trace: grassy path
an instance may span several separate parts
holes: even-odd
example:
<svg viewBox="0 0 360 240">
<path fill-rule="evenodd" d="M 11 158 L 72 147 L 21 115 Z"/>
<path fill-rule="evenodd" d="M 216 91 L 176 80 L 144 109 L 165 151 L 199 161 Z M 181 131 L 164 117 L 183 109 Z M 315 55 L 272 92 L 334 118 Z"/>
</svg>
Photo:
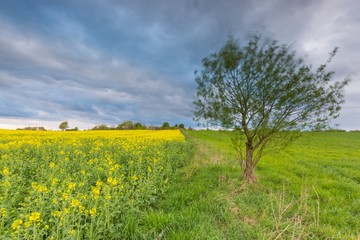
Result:
<svg viewBox="0 0 360 240">
<path fill-rule="evenodd" d="M 360 151 L 355 147 L 360 145 L 360 134 L 354 135 L 309 135 L 293 145 L 288 150 L 268 156 L 261 163 L 257 171 L 260 178 L 260 183 L 242 189 L 241 170 L 231 147 L 230 133 L 224 132 L 195 131 L 190 133 L 189 141 L 195 146 L 194 157 L 186 166 L 179 170 L 176 180 L 164 199 L 151 211 L 146 213 L 142 220 L 143 232 L 142 236 L 147 239 L 358 239 L 360 235 L 360 190 Z M 306 145 L 310 141 L 314 145 Z M 339 160 L 339 155 L 345 157 Z"/>
</svg>

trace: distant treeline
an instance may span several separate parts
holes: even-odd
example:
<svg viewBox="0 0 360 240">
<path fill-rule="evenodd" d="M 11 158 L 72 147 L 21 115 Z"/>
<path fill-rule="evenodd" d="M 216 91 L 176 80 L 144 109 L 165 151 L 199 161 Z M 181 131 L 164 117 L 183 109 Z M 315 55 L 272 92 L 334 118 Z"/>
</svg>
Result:
<svg viewBox="0 0 360 240">
<path fill-rule="evenodd" d="M 24 130 L 39 131 L 45 131 L 47 130 L 43 127 L 41 126 L 37 127 L 39 126 L 32 127 L 28 126 L 30 127 L 20 128 L 15 129 L 18 130 Z"/>
<path fill-rule="evenodd" d="M 152 126 L 154 125 L 146 126 L 146 125 L 139 122 L 132 123 L 134 122 L 131 121 L 125 121 L 116 126 L 109 126 L 105 124 L 103 124 L 97 125 L 92 128 L 87 130 L 147 130 L 155 130 L 176 129 L 183 129 L 185 128 L 184 124 L 180 123 L 181 124 L 176 124 L 173 126 L 170 125 L 169 122 L 165 122 L 160 126 Z M 73 128 L 69 128 L 69 125 L 67 121 L 60 123 L 59 129 L 63 130 L 64 131 L 79 131 L 78 127 Z M 21 128 L 17 128 L 17 130 L 22 130 L 41 131 L 46 131 L 45 127 L 39 126 L 31 127 L 30 125 L 29 127 Z M 191 129 L 190 126 L 189 129 Z"/>
<path fill-rule="evenodd" d="M 101 124 L 94 127 L 90 130 L 147 130 L 145 129 L 152 130 L 156 130 L 175 129 L 183 129 L 185 128 L 184 124 L 176 124 L 173 126 L 170 125 L 169 122 L 165 122 L 161 125 L 163 126 L 151 126 L 153 125 L 147 126 L 139 122 L 134 123 L 131 121 L 125 121 L 116 126 L 108 126 L 105 124 Z"/>
</svg>

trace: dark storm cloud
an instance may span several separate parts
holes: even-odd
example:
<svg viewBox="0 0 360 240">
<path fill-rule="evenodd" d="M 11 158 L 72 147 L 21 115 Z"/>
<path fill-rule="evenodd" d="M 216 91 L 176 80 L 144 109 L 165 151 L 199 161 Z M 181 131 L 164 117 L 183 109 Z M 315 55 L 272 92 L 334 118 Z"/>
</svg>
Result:
<svg viewBox="0 0 360 240">
<path fill-rule="evenodd" d="M 358 43 L 360 33 L 358 28 L 360 7 L 358 1 L 234 1 L 197 0 L 177 1 L 131 1 L 93 0 L 65 1 L 26 0 L 22 1 L 0 1 L 0 125 L 10 126 L 11 122 L 32 121 L 43 122 L 53 128 L 57 128 L 57 122 L 67 118 L 83 127 L 102 123 L 115 124 L 128 119 L 153 124 L 160 124 L 164 121 L 175 123 L 183 122 L 187 125 L 192 125 L 192 102 L 196 87 L 193 71 L 201 68 L 201 59 L 219 49 L 229 34 L 235 35 L 244 43 L 248 35 L 255 32 L 278 39 L 282 42 L 291 44 L 307 60 L 315 65 L 325 62 L 332 47 L 339 46 L 340 50 L 330 67 L 336 71 L 337 80 L 351 75 L 354 80 L 352 85 L 348 88 L 347 101 L 343 109 L 343 117 L 339 120 L 343 128 L 360 128 L 348 117 L 352 114 L 360 118 L 357 94 L 360 90 L 360 85 L 355 81 L 359 78 Z"/>
</svg>

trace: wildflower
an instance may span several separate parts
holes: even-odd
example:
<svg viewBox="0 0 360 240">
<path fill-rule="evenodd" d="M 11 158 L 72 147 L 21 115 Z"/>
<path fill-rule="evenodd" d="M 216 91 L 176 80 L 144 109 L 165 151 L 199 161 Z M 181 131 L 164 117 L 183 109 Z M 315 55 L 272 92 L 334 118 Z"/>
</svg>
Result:
<svg viewBox="0 0 360 240">
<path fill-rule="evenodd" d="M 94 196 L 94 198 L 98 198 L 100 194 L 100 189 L 97 187 L 92 187 L 92 190 L 91 191 Z"/>
<path fill-rule="evenodd" d="M 63 211 L 64 215 L 70 214 L 68 213 L 70 212 L 68 208 L 64 208 Z"/>
<path fill-rule="evenodd" d="M 92 216 L 95 216 L 97 212 L 96 208 L 92 208 L 89 210 L 89 214 Z"/>
<path fill-rule="evenodd" d="M 107 180 L 108 183 L 113 186 L 116 186 L 118 181 L 116 180 L 118 179 L 114 178 L 109 177 Z"/>
<path fill-rule="evenodd" d="M 134 181 L 138 180 L 138 177 L 135 175 L 134 175 L 130 178 Z"/>
<path fill-rule="evenodd" d="M 57 178 L 53 178 L 51 179 L 52 185 L 56 185 L 59 181 Z"/>
<path fill-rule="evenodd" d="M 102 185 L 103 184 L 101 180 L 99 180 L 96 182 L 96 186 L 100 188 Z"/>
<path fill-rule="evenodd" d="M 55 167 L 55 163 L 53 162 L 52 161 L 49 165 L 49 166 L 51 169 Z"/>
<path fill-rule="evenodd" d="M 47 187 L 42 185 L 35 182 L 32 182 L 31 185 L 34 190 L 38 192 L 44 192 L 48 191 L 48 188 Z"/>
<path fill-rule="evenodd" d="M 23 223 L 23 220 L 19 219 L 17 219 L 13 222 L 12 226 L 13 230 L 16 230 L 20 228 Z"/>
<path fill-rule="evenodd" d="M 68 189 L 71 190 L 75 188 L 76 184 L 77 183 L 70 182 L 68 185 Z"/>
<path fill-rule="evenodd" d="M 32 212 L 29 216 L 29 220 L 30 222 L 34 221 L 35 222 L 40 221 L 41 214 L 38 212 Z"/>
<path fill-rule="evenodd" d="M 56 217 L 60 217 L 62 213 L 61 211 L 57 210 L 53 212 L 52 215 Z"/>
<path fill-rule="evenodd" d="M 5 217 L 7 214 L 7 210 L 5 208 L 1 208 L 0 211 L 2 217 Z"/>
<path fill-rule="evenodd" d="M 10 174 L 10 169 L 8 167 L 4 167 L 2 171 L 4 176 L 6 176 Z"/>
<path fill-rule="evenodd" d="M 81 204 L 81 202 L 80 201 L 76 199 L 72 199 L 71 202 L 71 206 L 74 207 L 82 205 Z"/>
<path fill-rule="evenodd" d="M 69 198 L 69 195 L 66 193 L 63 193 L 61 198 L 64 202 L 65 201 Z"/>
</svg>

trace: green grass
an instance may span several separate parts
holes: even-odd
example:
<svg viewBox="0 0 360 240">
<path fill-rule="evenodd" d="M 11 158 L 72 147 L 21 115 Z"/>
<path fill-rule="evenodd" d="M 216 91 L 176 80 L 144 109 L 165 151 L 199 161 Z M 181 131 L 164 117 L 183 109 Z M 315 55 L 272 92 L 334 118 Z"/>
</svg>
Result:
<svg viewBox="0 0 360 240">
<path fill-rule="evenodd" d="M 142 218 L 137 220 L 139 225 L 137 238 L 152 239 L 360 239 L 360 133 L 329 133 L 306 133 L 284 150 L 271 152 L 261 160 L 256 170 L 259 182 L 243 188 L 241 168 L 232 148 L 231 132 L 197 131 L 187 132 L 189 141 L 195 146 L 194 156 L 187 164 L 177 172 L 176 180 L 163 199 L 144 214 Z"/>
</svg>

